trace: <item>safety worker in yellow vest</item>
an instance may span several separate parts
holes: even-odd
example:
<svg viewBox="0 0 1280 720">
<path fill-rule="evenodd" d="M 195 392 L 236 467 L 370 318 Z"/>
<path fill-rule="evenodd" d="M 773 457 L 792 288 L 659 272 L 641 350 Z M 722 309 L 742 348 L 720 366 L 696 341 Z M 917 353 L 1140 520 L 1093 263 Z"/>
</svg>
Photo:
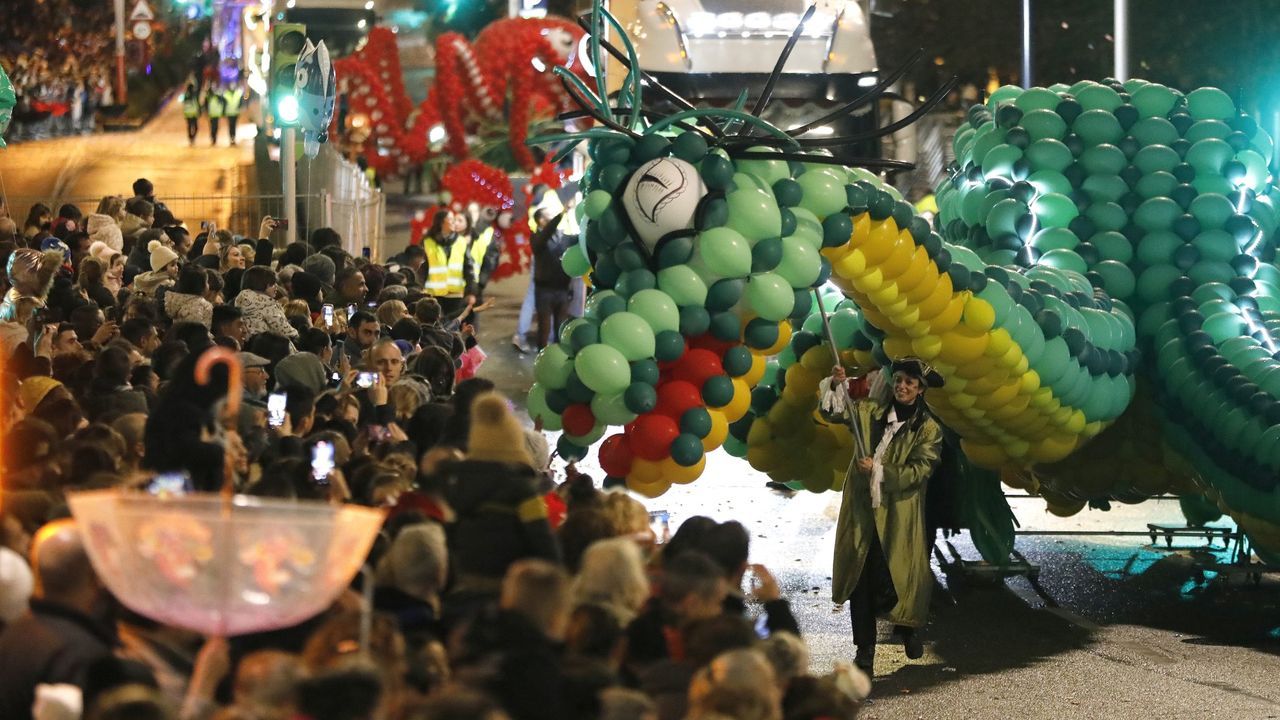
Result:
<svg viewBox="0 0 1280 720">
<path fill-rule="evenodd" d="M 210 125 L 210 129 L 211 145 L 216 145 L 220 121 L 225 113 L 225 101 L 219 86 L 213 85 L 207 90 L 205 103 Z"/>
<path fill-rule="evenodd" d="M 461 223 L 453 210 L 443 206 L 437 210 L 430 229 L 423 239 L 423 247 L 426 254 L 426 276 L 425 291 L 440 303 L 443 318 L 453 318 L 462 314 L 475 299 L 474 269 L 468 239 L 460 233 Z"/>
<path fill-rule="evenodd" d="M 188 83 L 181 99 L 183 115 L 186 120 L 189 145 L 194 146 L 196 137 L 198 133 L 198 121 L 201 111 L 200 98 L 194 83 Z"/>
<path fill-rule="evenodd" d="M 228 127 L 231 145 L 236 146 L 238 117 L 240 113 L 242 103 L 245 98 L 244 86 L 242 82 L 237 81 L 226 88 L 222 95 L 224 102 L 224 110 L 228 123 Z"/>
</svg>

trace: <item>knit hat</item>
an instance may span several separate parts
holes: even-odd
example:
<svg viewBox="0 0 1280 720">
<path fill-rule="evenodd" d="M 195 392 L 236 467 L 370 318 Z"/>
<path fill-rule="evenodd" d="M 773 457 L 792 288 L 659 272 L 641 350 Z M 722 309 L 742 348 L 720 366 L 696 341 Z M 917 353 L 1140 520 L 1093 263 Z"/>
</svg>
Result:
<svg viewBox="0 0 1280 720">
<path fill-rule="evenodd" d="M 414 597 L 423 599 L 438 594 L 442 589 L 447 572 L 448 555 L 443 527 L 436 523 L 417 523 L 403 528 L 392 542 L 385 555 L 379 560 L 376 570 L 376 585 L 383 587 L 392 587 Z"/>
<path fill-rule="evenodd" d="M 507 400 L 500 394 L 491 392 L 480 395 L 473 401 L 471 411 L 471 424 L 468 439 L 468 460 L 475 460 L 523 464 L 532 468 L 533 464 L 524 442 L 524 431 L 509 409 Z"/>
<path fill-rule="evenodd" d="M 45 253 L 29 248 L 17 248 L 9 257 L 7 268 L 7 275 L 18 296 L 25 297 L 35 297 L 42 300 L 47 296 L 56 272 L 62 265 L 63 257 L 61 252 L 55 251 Z"/>
<path fill-rule="evenodd" d="M 322 288 L 320 280 L 314 275 L 304 270 L 293 274 L 291 278 L 291 285 L 294 297 L 310 301 L 315 300 L 318 296 Z"/>
<path fill-rule="evenodd" d="M 322 254 L 316 253 L 306 258 L 302 264 L 303 269 L 319 280 L 323 285 L 332 286 L 334 282 L 336 272 L 336 268 L 333 260 Z"/>
<path fill-rule="evenodd" d="M 147 247 L 150 254 L 150 263 L 152 271 L 159 272 L 172 262 L 179 259 L 178 254 L 159 240 L 152 240 Z"/>
<path fill-rule="evenodd" d="M 123 247 L 123 234 L 115 219 L 107 215 L 94 213 L 89 216 L 86 225 L 86 230 L 94 242 L 102 242 L 117 251 L 121 251 Z"/>
<path fill-rule="evenodd" d="M 57 387 L 62 387 L 62 383 L 49 376 L 33 376 L 23 381 L 19 388 L 19 397 L 25 410 L 29 413 L 33 412 L 50 391 Z"/>
<path fill-rule="evenodd" d="M 319 357 L 312 353 L 306 352 L 301 352 L 287 356 L 278 362 L 275 369 L 275 379 L 277 388 L 300 387 L 308 389 L 318 394 L 323 390 L 327 383 L 326 371 Z"/>
<path fill-rule="evenodd" d="M 8 548 L 0 547 L 0 623 L 9 624 L 23 614 L 28 609 L 28 602 L 34 587 L 33 574 L 26 561 L 16 552 Z"/>
<path fill-rule="evenodd" d="M 106 243 L 101 241 L 94 241 L 90 246 L 89 251 L 89 255 L 100 260 L 105 264 L 109 265 L 114 256 L 120 255 L 121 252 L 113 248 Z"/>
</svg>

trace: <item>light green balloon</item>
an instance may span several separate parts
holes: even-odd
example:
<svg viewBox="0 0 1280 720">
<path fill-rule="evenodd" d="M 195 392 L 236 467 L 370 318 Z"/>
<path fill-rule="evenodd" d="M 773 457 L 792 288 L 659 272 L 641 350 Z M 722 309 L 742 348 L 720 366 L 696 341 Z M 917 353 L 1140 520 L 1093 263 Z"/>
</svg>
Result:
<svg viewBox="0 0 1280 720">
<path fill-rule="evenodd" d="M 1173 107 L 1177 100 L 1177 94 L 1163 85 L 1152 83 L 1140 88 L 1132 93 L 1131 102 L 1136 107 L 1143 118 L 1164 118 Z"/>
<path fill-rule="evenodd" d="M 1130 128 L 1130 134 L 1144 146 L 1162 145 L 1167 146 L 1176 141 L 1179 137 L 1177 130 L 1165 117 L 1144 117 Z"/>
<path fill-rule="evenodd" d="M 1103 143 L 1117 143 L 1124 135 L 1124 131 L 1118 120 L 1110 111 L 1103 109 L 1088 109 L 1076 118 L 1072 125 L 1072 129 L 1084 140 L 1087 145 L 1095 145 Z"/>
<path fill-rule="evenodd" d="M 593 220 L 599 218 L 608 208 L 612 201 L 611 195 L 606 191 L 602 189 L 598 189 L 590 191 L 585 200 L 585 213 L 587 217 Z"/>
<path fill-rule="evenodd" d="M 580 277 L 587 274 L 591 268 L 589 260 L 579 245 L 574 245 L 567 249 L 561 259 L 562 269 L 571 277 Z"/>
<path fill-rule="evenodd" d="M 545 396 L 546 390 L 541 384 L 535 382 L 529 391 L 526 403 L 527 411 L 531 419 L 537 420 L 542 418 L 544 425 L 549 416 L 554 415 L 546 404 Z"/>
<path fill-rule="evenodd" d="M 780 321 L 786 318 L 794 308 L 794 295 L 792 286 L 778 274 L 767 272 L 752 276 L 747 285 L 746 298 L 752 310 L 763 319 L 774 321 Z"/>
<path fill-rule="evenodd" d="M 1057 193 L 1068 195 L 1073 191 L 1070 183 L 1061 172 L 1047 168 L 1034 171 L 1027 179 L 1040 193 Z"/>
<path fill-rule="evenodd" d="M 591 400 L 590 405 L 593 414 L 598 422 L 610 425 L 624 425 L 633 421 L 638 416 L 628 410 L 625 403 L 625 392 L 608 395 L 598 394 Z"/>
<path fill-rule="evenodd" d="M 729 226 L 751 241 L 781 236 L 781 217 L 773 193 L 754 188 L 739 188 L 726 195 L 729 213 Z"/>
<path fill-rule="evenodd" d="M 790 284 L 792 288 L 804 288 L 812 284 L 817 278 L 821 271 L 821 257 L 818 251 L 803 240 L 793 237 L 783 238 L 783 249 L 781 261 L 774 271 Z"/>
<path fill-rule="evenodd" d="M 573 367 L 573 361 L 567 351 L 559 342 L 548 346 L 539 353 L 534 362 L 534 373 L 536 381 L 549 389 L 561 389 L 565 387 Z"/>
<path fill-rule="evenodd" d="M 1066 228 L 1079 214 L 1078 208 L 1073 200 L 1068 196 L 1056 193 L 1047 193 L 1040 196 L 1033 201 L 1032 208 L 1041 227 L 1060 228 Z"/>
<path fill-rule="evenodd" d="M 605 344 L 595 344 L 581 350 L 574 361 L 574 368 L 580 380 L 589 388 L 597 393 L 606 394 L 622 393 L 630 385 L 631 373 L 630 365 L 624 355 L 617 349 Z"/>
<path fill-rule="evenodd" d="M 810 211 L 803 207 L 796 207 L 791 209 L 796 221 L 796 227 L 791 237 L 801 238 L 816 250 L 821 251 L 823 240 L 823 230 L 821 221 Z"/>
<path fill-rule="evenodd" d="M 703 262 L 709 270 L 720 276 L 728 278 L 740 278 L 750 274 L 752 259 L 751 245 L 745 237 L 735 229 L 728 227 L 717 227 L 704 230 L 698 237 L 698 252 Z"/>
<path fill-rule="evenodd" d="M 1225 139 L 1231 134 L 1232 130 L 1228 125 L 1220 120 L 1213 119 L 1209 120 L 1202 120 L 1195 123 L 1188 129 L 1184 136 L 1191 143 L 1210 138 Z"/>
<path fill-rule="evenodd" d="M 1187 94 L 1187 110 L 1195 120 L 1213 119 L 1222 120 L 1232 117 L 1235 113 L 1235 105 L 1228 94 L 1217 88 L 1204 87 L 1195 90 Z"/>
<path fill-rule="evenodd" d="M 1045 88 L 1033 87 L 1018 95 L 1014 101 L 1014 105 L 1025 112 L 1040 109 L 1054 110 L 1061 101 L 1057 93 Z M 994 112 L 995 106 L 992 106 Z"/>
<path fill-rule="evenodd" d="M 847 203 L 844 181 L 826 169 L 811 170 L 798 177 L 797 181 L 804 191 L 800 206 L 810 211 L 820 219 L 843 209 Z"/>
<path fill-rule="evenodd" d="M 1080 256 L 1074 252 L 1068 250 L 1058 249 L 1054 249 L 1045 253 L 1040 257 L 1039 262 L 1043 265 L 1063 269 L 1071 269 L 1080 272 L 1085 272 L 1087 268 L 1086 264 Z"/>
<path fill-rule="evenodd" d="M 699 275 L 689 265 L 677 265 L 660 270 L 657 275 L 658 289 L 666 293 L 680 306 L 702 306 L 705 302 L 708 288 Z"/>
<path fill-rule="evenodd" d="M 1183 239 L 1171 232 L 1149 232 L 1139 241 L 1136 254 L 1139 261 L 1145 266 L 1150 266 L 1163 263 L 1170 263 L 1174 252 L 1184 244 Z"/>
<path fill-rule="evenodd" d="M 1141 177 L 1136 184 L 1135 192 L 1144 199 L 1148 199 L 1156 197 L 1168 196 L 1178 185 L 1177 179 L 1169 172 L 1164 170 L 1157 170 Z"/>
<path fill-rule="evenodd" d="M 790 173 L 787 162 L 783 160 L 762 159 L 735 160 L 737 171 L 760 178 L 770 187 L 779 180 L 790 177 Z M 765 146 L 756 146 L 748 149 L 752 152 L 761 152 L 778 153 L 778 149 Z"/>
<path fill-rule="evenodd" d="M 1135 210 L 1134 223 L 1147 232 L 1170 229 L 1176 219 L 1182 215 L 1182 209 L 1175 201 L 1166 197 L 1155 197 L 1145 201 Z"/>
<path fill-rule="evenodd" d="M 627 361 L 632 361 L 650 358 L 654 355 L 655 345 L 655 338 L 653 330 L 645 319 L 631 312 L 619 312 L 611 315 L 601 324 L 601 341 L 621 352 Z"/>
<path fill-rule="evenodd" d="M 1071 165 L 1074 161 L 1071 151 L 1059 140 L 1051 138 L 1047 138 L 1034 141 L 1027 149 L 1025 153 L 1026 158 L 1034 170 L 1050 170 L 1060 173 Z"/>
<path fill-rule="evenodd" d="M 591 293 L 585 303 L 584 315 L 589 318 L 598 319 L 598 309 L 601 303 L 608 298 L 613 297 L 622 297 L 612 290 L 598 290 Z"/>
<path fill-rule="evenodd" d="M 1075 97 L 1085 111 L 1100 110 L 1110 113 L 1124 103 L 1117 92 L 1110 87 L 1096 83 L 1080 90 Z"/>
<path fill-rule="evenodd" d="M 668 330 L 679 331 L 679 312 L 676 304 L 669 295 L 659 289 L 647 289 L 638 292 L 631 297 L 628 304 L 628 311 L 636 314 L 648 321 L 655 334 Z"/>
<path fill-rule="evenodd" d="M 1202 229 L 1213 229 L 1222 228 L 1228 219 L 1236 212 L 1232 204 L 1225 196 L 1214 193 L 1199 195 L 1192 200 L 1188 210 L 1200 223 Z"/>
<path fill-rule="evenodd" d="M 1025 113 L 1021 120 L 1021 125 L 1028 133 L 1033 141 L 1048 139 L 1061 140 L 1067 130 L 1067 125 L 1064 119 L 1053 110 L 1047 109 L 1038 109 Z"/>
<path fill-rule="evenodd" d="M 1066 373 L 1070 359 L 1070 354 L 1065 341 L 1059 336 L 1046 341 L 1044 350 L 1038 359 L 1034 368 L 1040 377 L 1042 384 L 1054 384 L 1061 380 Z"/>
</svg>

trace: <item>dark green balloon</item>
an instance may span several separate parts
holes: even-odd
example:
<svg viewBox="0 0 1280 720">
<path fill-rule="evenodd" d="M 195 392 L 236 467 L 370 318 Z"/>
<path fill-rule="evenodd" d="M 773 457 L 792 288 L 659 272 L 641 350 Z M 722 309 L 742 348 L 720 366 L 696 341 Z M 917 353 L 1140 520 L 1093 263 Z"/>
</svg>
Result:
<svg viewBox="0 0 1280 720">
<path fill-rule="evenodd" d="M 612 258 L 612 254 L 598 256 L 594 265 L 592 273 L 593 285 L 600 289 L 613 289 L 621 275 L 621 270 Z"/>
<path fill-rule="evenodd" d="M 589 449 L 581 446 L 569 440 L 567 435 L 561 435 L 557 442 L 557 451 L 560 457 L 569 462 L 581 460 L 587 456 Z"/>
<path fill-rule="evenodd" d="M 625 165 L 631 160 L 633 141 L 625 137 L 602 139 L 596 146 L 596 154 L 595 159 L 602 164 L 618 164 Z"/>
<path fill-rule="evenodd" d="M 869 200 L 867 192 L 864 188 L 858 185 L 846 185 L 846 200 L 851 213 L 857 215 L 867 211 Z"/>
<path fill-rule="evenodd" d="M 692 434 L 699 438 L 705 438 L 710 432 L 712 428 L 712 420 L 708 411 L 700 406 L 687 410 L 681 417 L 679 423 L 682 432 Z"/>
<path fill-rule="evenodd" d="M 807 289 L 798 289 L 794 291 L 794 299 L 793 310 L 789 318 L 797 321 L 801 321 L 809 315 L 812 309 L 813 301 L 811 292 Z M 815 286 L 823 284 L 830 277 L 829 272 L 830 265 L 824 256 L 823 261 L 823 266 L 826 271 L 824 278 L 822 272 L 814 284 Z"/>
<path fill-rule="evenodd" d="M 790 344 L 792 349 L 797 358 L 802 357 L 807 350 L 821 343 L 822 339 L 817 334 L 804 330 L 793 333 Z"/>
<path fill-rule="evenodd" d="M 670 449 L 671 458 L 678 464 L 685 467 L 695 466 L 701 459 L 703 455 L 703 450 L 700 438 L 690 433 L 681 433 L 672 443 Z"/>
<path fill-rule="evenodd" d="M 602 189 L 612 195 L 616 195 L 628 177 L 629 172 L 627 167 L 618 164 L 602 165 L 596 175 L 597 182 L 595 188 Z"/>
<path fill-rule="evenodd" d="M 656 386 L 660 378 L 660 368 L 655 360 L 645 359 L 630 362 L 632 384 L 637 382 Z"/>
<path fill-rule="evenodd" d="M 781 207 L 793 207 L 799 205 L 804 195 L 803 190 L 799 183 L 790 178 L 783 178 L 774 183 L 773 190 L 777 204 Z"/>
<path fill-rule="evenodd" d="M 838 212 L 827 216 L 823 221 L 823 247 L 837 247 L 848 243 L 852 234 L 853 225 L 849 214 Z"/>
<path fill-rule="evenodd" d="M 699 132 L 685 132 L 675 138 L 672 143 L 671 151 L 674 156 L 687 162 L 696 163 L 706 155 L 708 148 L 707 142 Z"/>
<path fill-rule="evenodd" d="M 643 163 L 667 155 L 671 148 L 671 142 L 664 136 L 657 134 L 645 135 L 637 142 L 631 154 L 631 160 L 635 163 Z"/>
<path fill-rule="evenodd" d="M 694 306 L 687 306 L 679 308 L 680 320 L 680 331 L 683 336 L 694 337 L 707 332 L 710 326 L 711 316 L 704 307 Z"/>
<path fill-rule="evenodd" d="M 724 354 L 722 360 L 722 364 L 725 371 L 730 377 L 739 377 L 744 375 L 751 370 L 754 355 L 745 347 L 740 345 L 729 348 Z"/>
<path fill-rule="evenodd" d="M 598 325 L 588 320 L 584 320 L 574 328 L 568 339 L 575 353 L 580 351 L 584 348 L 598 343 L 600 338 Z"/>
<path fill-rule="evenodd" d="M 563 413 L 572 403 L 564 389 L 548 389 L 545 394 L 545 401 L 547 406 L 550 410 L 558 415 Z"/>
<path fill-rule="evenodd" d="M 871 194 L 868 204 L 868 210 L 873 220 L 883 220 L 892 216 L 895 208 L 895 199 L 885 191 L 877 190 Z"/>
<path fill-rule="evenodd" d="M 727 311 L 712 314 L 710 332 L 713 337 L 726 342 L 737 341 L 741 333 L 741 324 L 739 318 L 734 313 Z"/>
<path fill-rule="evenodd" d="M 638 415 L 652 411 L 657 405 L 657 393 L 653 386 L 645 383 L 633 382 L 624 393 L 624 403 L 629 411 Z"/>
<path fill-rule="evenodd" d="M 749 413 L 740 419 L 729 424 L 729 435 L 734 438 L 744 442 L 748 435 L 755 416 Z"/>
<path fill-rule="evenodd" d="M 758 415 L 762 415 L 768 412 L 771 407 L 776 403 L 779 397 L 779 393 L 775 388 L 765 385 L 759 385 L 751 391 L 751 410 Z"/>
<path fill-rule="evenodd" d="M 783 245 L 781 238 L 767 238 L 757 242 L 752 249 L 752 259 L 751 272 L 755 273 L 773 271 L 782 259 Z"/>
<path fill-rule="evenodd" d="M 628 298 L 643 290 L 656 288 L 657 282 L 655 274 L 647 269 L 637 269 L 623 273 L 615 285 L 615 291 L 620 295 Z"/>
<path fill-rule="evenodd" d="M 756 318 L 748 322 L 744 336 L 745 342 L 750 347 L 757 349 L 763 349 L 768 348 L 777 343 L 779 335 L 778 324 L 761 318 Z"/>
<path fill-rule="evenodd" d="M 727 190 L 732 183 L 734 168 L 732 162 L 719 155 L 711 154 L 703 159 L 700 171 L 703 181 L 710 190 Z"/>
<path fill-rule="evenodd" d="M 717 197 L 705 200 L 699 207 L 695 223 L 696 229 L 701 230 L 724 226 L 728 221 L 728 204 L 724 198 Z"/>
<path fill-rule="evenodd" d="M 746 283 L 743 279 L 722 279 L 712 284 L 708 291 L 705 305 L 709 312 L 715 313 L 729 310 L 741 299 Z"/>
<path fill-rule="evenodd" d="M 779 236 L 786 237 L 794 233 L 798 223 L 794 213 L 789 209 L 785 208 L 781 208 L 779 212 L 781 223 Z"/>
<path fill-rule="evenodd" d="M 602 321 L 614 313 L 626 311 L 627 307 L 627 303 L 625 299 L 618 295 L 612 295 L 602 299 L 597 302 L 596 309 L 598 320 Z"/>
<path fill-rule="evenodd" d="M 657 254 L 658 268 L 662 269 L 688 263 L 693 253 L 694 246 L 692 236 L 671 238 L 661 246 Z"/>
<path fill-rule="evenodd" d="M 643 253 L 639 246 L 630 241 L 619 243 L 613 250 L 613 259 L 623 273 L 646 268 L 647 264 Z"/>
<path fill-rule="evenodd" d="M 900 229 L 905 229 L 909 227 L 912 220 L 916 217 L 914 208 L 909 204 L 904 201 L 896 201 L 893 208 L 892 215 L 896 225 Z"/>
<path fill-rule="evenodd" d="M 682 356 L 685 350 L 685 342 L 683 336 L 676 330 L 667 330 L 657 333 L 655 340 L 655 358 L 660 362 L 669 362 L 677 360 Z"/>
<path fill-rule="evenodd" d="M 735 390 L 732 380 L 726 375 L 718 375 L 710 378 L 704 383 L 701 392 L 702 398 L 708 407 L 717 408 L 726 406 L 732 401 Z"/>
<path fill-rule="evenodd" d="M 581 381 L 575 370 L 571 372 L 564 388 L 570 401 L 574 403 L 586 403 L 591 401 L 595 397 L 595 392 Z"/>
</svg>

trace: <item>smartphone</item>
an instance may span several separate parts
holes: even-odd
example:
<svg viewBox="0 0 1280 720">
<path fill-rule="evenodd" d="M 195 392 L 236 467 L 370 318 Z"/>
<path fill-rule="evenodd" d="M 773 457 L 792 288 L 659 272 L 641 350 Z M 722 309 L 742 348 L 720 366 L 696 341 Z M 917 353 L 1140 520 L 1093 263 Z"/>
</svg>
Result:
<svg viewBox="0 0 1280 720">
<path fill-rule="evenodd" d="M 371 301 L 366 303 L 367 308 L 372 309 L 376 309 L 378 305 L 379 304 L 375 301 Z"/>
<path fill-rule="evenodd" d="M 325 325 L 331 327 L 334 323 L 334 305 L 326 303 L 322 307 L 322 315 Z"/>
<path fill-rule="evenodd" d="M 650 511 L 649 513 L 651 528 L 657 543 L 662 544 L 668 539 L 670 534 L 669 525 L 669 514 L 667 510 Z"/>
<path fill-rule="evenodd" d="M 270 427 L 280 427 L 284 424 L 286 409 L 286 393 L 272 393 L 268 398 L 267 408 L 268 410 L 268 423 Z"/>
<path fill-rule="evenodd" d="M 287 230 L 289 226 L 289 222 L 288 219 L 274 219 L 274 227 L 277 229 L 282 229 Z"/>
<path fill-rule="evenodd" d="M 357 374 L 355 383 L 357 387 L 364 388 L 371 388 L 377 381 L 379 376 L 378 372 L 362 371 Z"/>
<path fill-rule="evenodd" d="M 369 437 L 370 441 L 375 443 L 386 442 L 390 439 L 390 433 L 388 428 L 384 425 L 371 425 L 369 428 Z"/>
<path fill-rule="evenodd" d="M 338 388 L 341 384 L 341 374 L 335 371 L 330 374 L 329 379 L 329 386 L 332 388 Z"/>
<path fill-rule="evenodd" d="M 334 447 L 331 442 L 319 441 L 312 447 L 311 458 L 312 477 L 315 483 L 326 486 L 329 482 L 329 476 L 335 467 L 334 458 Z"/>
<path fill-rule="evenodd" d="M 207 221 L 201 221 L 200 226 L 201 231 L 207 231 L 210 227 L 210 222 L 206 220 Z"/>
<path fill-rule="evenodd" d="M 367 259 L 371 259 L 371 248 L 368 246 L 364 246 L 362 249 L 362 256 Z"/>
<path fill-rule="evenodd" d="M 172 472 L 157 474 L 146 487 L 148 493 L 155 496 L 163 497 L 184 495 L 193 491 L 191 479 L 185 472 Z"/>
<path fill-rule="evenodd" d="M 357 306 L 353 303 L 347 305 L 347 317 L 349 322 L 351 318 L 357 311 Z"/>
</svg>

